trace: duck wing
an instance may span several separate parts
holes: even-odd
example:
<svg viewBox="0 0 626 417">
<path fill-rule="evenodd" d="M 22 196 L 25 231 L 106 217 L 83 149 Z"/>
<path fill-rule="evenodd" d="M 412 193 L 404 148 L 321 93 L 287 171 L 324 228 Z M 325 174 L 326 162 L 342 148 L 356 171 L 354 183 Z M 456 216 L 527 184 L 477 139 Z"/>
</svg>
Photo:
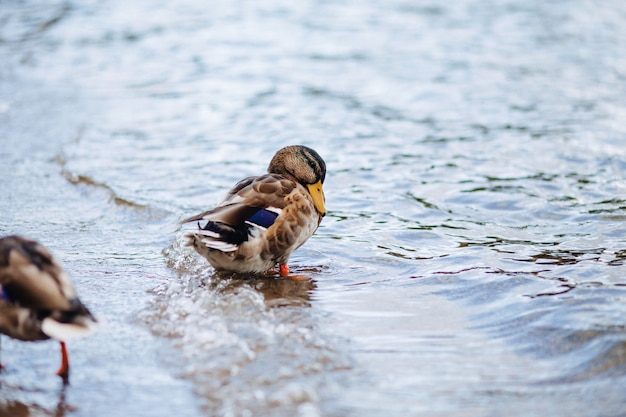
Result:
<svg viewBox="0 0 626 417">
<path fill-rule="evenodd" d="M 297 185 L 292 181 L 279 174 L 267 174 L 257 177 L 250 177 L 243 180 L 230 190 L 223 201 L 213 209 L 189 218 L 183 221 L 183 223 L 198 221 L 199 230 L 193 233 L 207 237 L 202 241 L 209 247 L 226 252 L 237 250 L 239 244 L 247 240 L 253 228 L 267 229 L 271 226 L 287 204 L 285 199 Z M 200 221 L 206 221 L 205 225 L 201 225 Z"/>
</svg>

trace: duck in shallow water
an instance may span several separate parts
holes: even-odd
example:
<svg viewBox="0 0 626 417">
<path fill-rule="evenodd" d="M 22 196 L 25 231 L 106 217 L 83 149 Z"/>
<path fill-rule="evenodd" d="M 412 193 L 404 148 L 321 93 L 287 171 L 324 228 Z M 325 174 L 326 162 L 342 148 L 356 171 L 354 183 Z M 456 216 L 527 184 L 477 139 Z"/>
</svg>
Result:
<svg viewBox="0 0 626 417">
<path fill-rule="evenodd" d="M 69 379 L 69 361 L 65 341 L 71 338 L 88 334 L 95 328 L 96 320 L 86 307 L 79 300 L 69 277 L 45 247 L 35 241 L 18 236 L 8 236 L 0 239 L 0 332 L 13 338 L 25 341 L 40 341 L 52 338 L 61 342 L 61 365 L 57 373 L 67 383 Z"/>
<path fill-rule="evenodd" d="M 280 276 L 296 279 L 300 277 L 290 275 L 287 263 L 292 252 L 308 240 L 317 229 L 325 213 L 325 199 L 322 187 L 326 173 L 325 162 L 316 151 L 306 146 L 296 145 L 280 149 L 271 160 L 267 174 L 243 179 L 229 191 L 223 201 L 213 209 L 186 219 L 182 223 L 197 222 L 199 229 L 185 234 L 185 245 L 192 247 L 209 261 L 212 266 L 218 270 L 246 273 L 266 273 L 278 265 Z"/>
</svg>

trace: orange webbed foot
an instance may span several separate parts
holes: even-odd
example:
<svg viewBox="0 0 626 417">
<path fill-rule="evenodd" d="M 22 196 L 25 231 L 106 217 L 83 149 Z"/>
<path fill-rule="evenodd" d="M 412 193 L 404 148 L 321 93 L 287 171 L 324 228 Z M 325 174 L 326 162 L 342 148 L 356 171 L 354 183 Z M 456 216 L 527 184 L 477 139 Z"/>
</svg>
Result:
<svg viewBox="0 0 626 417">
<path fill-rule="evenodd" d="M 284 278 L 296 281 L 306 281 L 310 280 L 310 278 L 305 276 L 299 275 L 290 275 L 289 268 L 287 265 L 282 264 L 279 266 L 280 270 L 280 276 Z"/>
</svg>

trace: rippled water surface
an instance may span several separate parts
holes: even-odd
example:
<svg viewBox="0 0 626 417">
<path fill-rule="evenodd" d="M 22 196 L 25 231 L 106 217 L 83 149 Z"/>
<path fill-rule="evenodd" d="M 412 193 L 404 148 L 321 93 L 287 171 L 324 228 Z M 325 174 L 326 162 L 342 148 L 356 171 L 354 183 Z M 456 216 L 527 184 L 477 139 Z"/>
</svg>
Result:
<svg viewBox="0 0 626 417">
<path fill-rule="evenodd" d="M 59 348 L 53 343 L 24 344 L 2 337 L 0 416 L 257 416 L 402 416 L 620 416 L 626 414 L 626 36 L 626 3 L 619 1 L 401 1 L 210 2 L 70 1 L 12 1 L 0 3 L 0 232 L 25 234 L 47 244 L 73 276 L 81 298 L 105 324 L 97 334 L 69 345 L 74 375 L 65 389 L 55 377 Z M 181 247 L 179 220 L 213 206 L 238 179 L 263 172 L 276 149 L 295 142 L 314 147 L 327 161 L 326 195 L 329 212 L 315 236 L 292 256 L 291 269 L 312 279 L 308 282 L 214 273 L 205 260 Z"/>
</svg>

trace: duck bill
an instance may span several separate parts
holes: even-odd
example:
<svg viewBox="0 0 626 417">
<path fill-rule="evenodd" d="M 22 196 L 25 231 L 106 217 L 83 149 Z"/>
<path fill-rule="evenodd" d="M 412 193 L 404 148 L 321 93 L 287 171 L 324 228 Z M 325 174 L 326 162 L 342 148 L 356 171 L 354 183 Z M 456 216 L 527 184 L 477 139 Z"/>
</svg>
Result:
<svg viewBox="0 0 626 417">
<path fill-rule="evenodd" d="M 325 200 L 322 188 L 322 182 L 318 181 L 317 183 L 313 184 L 308 184 L 307 187 L 312 198 L 317 211 L 323 216 L 324 216 L 326 212 L 325 207 Z"/>
</svg>

